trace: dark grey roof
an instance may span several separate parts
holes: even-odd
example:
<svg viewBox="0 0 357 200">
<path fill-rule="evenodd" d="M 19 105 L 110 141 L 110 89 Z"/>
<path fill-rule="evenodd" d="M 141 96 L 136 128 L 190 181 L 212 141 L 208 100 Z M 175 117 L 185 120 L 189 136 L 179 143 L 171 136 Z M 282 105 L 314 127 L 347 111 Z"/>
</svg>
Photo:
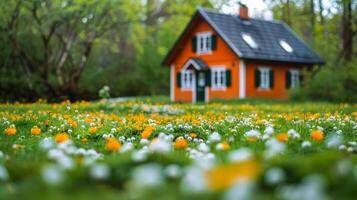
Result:
<svg viewBox="0 0 357 200">
<path fill-rule="evenodd" d="M 191 60 L 195 62 L 199 67 L 200 69 L 199 70 L 209 69 L 208 68 L 208 66 L 202 59 L 198 58 L 191 58 Z"/>
<path fill-rule="evenodd" d="M 237 16 L 219 13 L 214 11 L 202 8 L 199 8 L 198 12 L 202 15 L 204 19 L 208 22 L 223 39 L 237 55 L 241 58 L 247 59 L 288 62 L 312 64 L 322 64 L 325 62 L 310 48 L 283 22 L 267 21 L 255 19 L 243 20 Z M 241 33 L 249 34 L 259 46 L 259 47 L 255 49 L 250 47 L 242 38 Z M 282 48 L 279 43 L 280 40 L 284 40 L 293 48 L 293 52 L 289 53 Z"/>
</svg>

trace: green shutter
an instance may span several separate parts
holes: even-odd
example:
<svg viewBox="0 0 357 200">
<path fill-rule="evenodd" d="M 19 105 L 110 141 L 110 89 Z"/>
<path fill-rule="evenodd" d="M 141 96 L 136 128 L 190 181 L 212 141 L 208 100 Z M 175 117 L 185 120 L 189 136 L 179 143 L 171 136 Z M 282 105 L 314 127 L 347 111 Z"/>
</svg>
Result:
<svg viewBox="0 0 357 200">
<path fill-rule="evenodd" d="M 210 87 L 211 85 L 211 70 L 209 69 L 208 68 L 205 72 L 205 80 L 206 86 Z"/>
<path fill-rule="evenodd" d="M 274 88 L 274 71 L 271 69 L 269 72 L 270 87 L 270 88 Z"/>
<path fill-rule="evenodd" d="M 230 87 L 231 85 L 231 70 L 226 70 L 226 87 Z"/>
<path fill-rule="evenodd" d="M 255 87 L 258 88 L 259 88 L 261 80 L 260 70 L 259 69 L 255 69 Z"/>
<path fill-rule="evenodd" d="M 216 35 L 212 35 L 211 40 L 211 42 L 212 50 L 216 50 L 217 48 L 217 36 Z"/>
<path fill-rule="evenodd" d="M 291 86 L 291 74 L 289 70 L 287 71 L 286 72 L 286 79 L 285 77 L 286 81 L 286 88 L 290 88 Z"/>
<path fill-rule="evenodd" d="M 304 82 L 304 73 L 303 75 L 302 71 L 299 72 L 299 79 L 301 88 L 302 87 Z"/>
<path fill-rule="evenodd" d="M 178 72 L 176 78 L 176 83 L 178 88 L 181 88 L 181 74 L 182 73 Z"/>
<path fill-rule="evenodd" d="M 192 43 L 192 50 L 193 52 L 197 52 L 197 37 L 195 36 L 193 36 L 191 41 Z"/>
</svg>

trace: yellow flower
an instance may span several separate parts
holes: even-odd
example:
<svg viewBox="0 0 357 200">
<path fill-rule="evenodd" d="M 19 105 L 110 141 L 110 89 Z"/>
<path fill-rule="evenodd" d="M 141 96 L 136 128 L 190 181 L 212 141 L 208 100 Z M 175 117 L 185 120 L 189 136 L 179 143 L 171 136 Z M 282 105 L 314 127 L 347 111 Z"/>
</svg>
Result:
<svg viewBox="0 0 357 200">
<path fill-rule="evenodd" d="M 253 160 L 246 160 L 244 161 L 231 163 L 218 166 L 210 170 L 206 173 L 206 177 L 208 182 L 208 185 L 211 189 L 216 190 L 222 190 L 228 188 L 233 185 L 236 181 L 241 180 L 255 180 L 259 175 L 261 171 L 261 167 L 259 163 L 257 161 Z"/>
<path fill-rule="evenodd" d="M 82 141 L 85 145 L 88 141 L 88 139 L 87 138 L 83 138 Z"/>
<path fill-rule="evenodd" d="M 7 135 L 15 135 L 17 131 L 15 127 L 10 127 L 6 129 L 5 132 Z"/>
<path fill-rule="evenodd" d="M 106 149 L 109 151 L 117 151 L 121 148 L 121 144 L 115 139 L 113 138 L 109 138 L 107 141 L 106 145 Z"/>
<path fill-rule="evenodd" d="M 60 133 L 56 135 L 55 138 L 56 143 L 61 143 L 66 141 L 70 139 L 69 138 L 68 134 L 64 133 Z"/>
<path fill-rule="evenodd" d="M 36 126 L 34 126 L 31 130 L 31 134 L 34 135 L 39 135 L 41 133 L 41 129 Z"/>
<path fill-rule="evenodd" d="M 89 129 L 89 133 L 93 134 L 97 132 L 97 128 L 95 127 L 90 127 Z"/>
<path fill-rule="evenodd" d="M 149 138 L 154 130 L 154 128 L 149 126 L 148 128 L 147 126 L 141 134 L 141 138 L 145 139 Z"/>
<path fill-rule="evenodd" d="M 323 132 L 318 130 L 315 130 L 311 132 L 311 136 L 312 140 L 316 141 L 320 141 L 324 139 L 324 134 Z"/>
<path fill-rule="evenodd" d="M 288 140 L 288 134 L 286 133 L 281 133 L 276 136 L 276 137 L 278 141 L 283 142 L 289 141 Z"/>
<path fill-rule="evenodd" d="M 177 139 L 175 142 L 175 148 L 180 149 L 184 149 L 188 147 L 188 141 L 186 139 L 180 138 L 182 139 Z"/>
<path fill-rule="evenodd" d="M 225 151 L 230 149 L 230 145 L 227 143 L 220 143 L 217 145 L 217 149 L 220 150 Z"/>
</svg>

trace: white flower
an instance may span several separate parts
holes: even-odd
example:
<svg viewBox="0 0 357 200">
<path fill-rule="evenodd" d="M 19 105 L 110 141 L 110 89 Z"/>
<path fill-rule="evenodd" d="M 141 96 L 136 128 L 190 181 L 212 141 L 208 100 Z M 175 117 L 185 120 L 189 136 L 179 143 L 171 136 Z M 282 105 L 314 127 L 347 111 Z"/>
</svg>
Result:
<svg viewBox="0 0 357 200">
<path fill-rule="evenodd" d="M 175 164 L 170 164 L 172 165 L 168 165 L 165 169 L 164 171 L 165 171 L 166 176 L 170 177 L 171 178 L 176 178 L 180 176 L 181 174 L 181 170 L 179 166 Z"/>
<path fill-rule="evenodd" d="M 149 143 L 148 139 L 141 139 L 140 142 L 140 144 L 145 145 Z"/>
<path fill-rule="evenodd" d="M 206 153 L 209 152 L 209 146 L 208 145 L 204 143 L 200 143 L 198 149 L 202 152 Z"/>
<path fill-rule="evenodd" d="M 134 147 L 132 143 L 130 142 L 126 143 L 125 143 L 120 150 L 120 153 L 125 153 L 125 152 L 133 150 Z"/>
<path fill-rule="evenodd" d="M 265 153 L 265 157 L 268 158 L 274 157 L 276 155 L 284 151 L 286 147 L 284 146 L 286 145 L 280 142 L 274 138 L 275 139 L 271 139 L 266 142 L 267 149 Z"/>
<path fill-rule="evenodd" d="M 5 168 L 6 167 L 0 164 L 0 180 L 3 181 L 7 181 L 9 179 L 9 175 L 7 169 Z"/>
<path fill-rule="evenodd" d="M 51 137 L 47 137 L 43 139 L 42 139 L 39 145 L 41 149 L 46 150 L 47 150 L 54 147 L 55 145 L 55 143 Z"/>
<path fill-rule="evenodd" d="M 181 185 L 181 190 L 182 188 L 183 192 L 190 193 L 196 193 L 203 192 L 207 189 L 207 185 L 205 176 L 204 172 L 201 168 L 190 166 L 185 169 L 184 177 L 182 178 Z"/>
<path fill-rule="evenodd" d="M 344 144 L 340 145 L 339 145 L 338 149 L 341 151 L 345 151 L 347 149 L 346 145 L 342 145 Z"/>
<path fill-rule="evenodd" d="M 164 178 L 162 173 L 162 169 L 160 165 L 151 163 L 152 164 L 146 164 L 138 167 L 133 170 L 132 179 L 135 184 L 139 186 L 148 187 L 156 187 L 160 185 L 164 182 Z"/>
<path fill-rule="evenodd" d="M 271 126 L 267 126 L 264 131 L 264 134 L 271 135 L 274 133 L 274 128 Z"/>
<path fill-rule="evenodd" d="M 300 134 L 296 131 L 294 129 L 290 129 L 288 132 L 289 137 L 293 138 L 294 139 L 299 139 L 300 138 Z"/>
<path fill-rule="evenodd" d="M 110 174 L 110 170 L 108 166 L 105 164 L 96 164 L 92 165 L 89 172 L 91 177 L 94 179 L 100 180 L 104 180 L 108 178 Z"/>
<path fill-rule="evenodd" d="M 228 159 L 232 162 L 238 162 L 251 159 L 253 156 L 253 155 L 252 151 L 248 148 L 240 148 L 240 149 L 233 151 L 231 151 L 228 155 Z"/>
<path fill-rule="evenodd" d="M 265 182 L 270 185 L 275 185 L 280 183 L 285 180 L 285 175 L 284 171 L 280 168 L 272 168 L 268 170 L 265 175 Z"/>
<path fill-rule="evenodd" d="M 62 169 L 58 166 L 53 164 L 45 166 L 42 170 L 42 178 L 44 182 L 50 185 L 56 185 L 60 183 L 64 180 L 64 177 Z"/>
<path fill-rule="evenodd" d="M 144 161 L 147 157 L 148 152 L 147 149 L 143 149 L 139 150 L 133 153 L 132 156 L 132 160 L 136 162 Z"/>
<path fill-rule="evenodd" d="M 309 141 L 304 141 L 303 143 L 302 141 L 301 147 L 303 148 L 307 148 L 311 146 L 311 142 Z"/>
<path fill-rule="evenodd" d="M 156 138 L 158 139 L 153 140 L 150 144 L 149 146 L 149 150 L 151 150 L 153 152 L 163 153 L 167 153 L 167 152 L 171 151 L 172 146 L 171 143 L 171 142 L 166 141 L 162 139 Z"/>
<path fill-rule="evenodd" d="M 342 136 L 334 135 L 331 136 L 326 139 L 326 146 L 329 148 L 334 148 L 338 146 L 342 143 Z"/>
<path fill-rule="evenodd" d="M 63 156 L 61 157 L 60 157 L 56 159 L 58 164 L 64 168 L 65 169 L 70 169 L 74 168 L 75 164 L 72 158 L 68 156 Z"/>
<path fill-rule="evenodd" d="M 213 132 L 209 137 L 208 141 L 209 140 L 211 142 L 219 142 L 221 139 L 221 137 L 219 133 L 217 132 Z"/>
<path fill-rule="evenodd" d="M 239 180 L 225 192 L 223 200 L 247 200 L 252 199 L 252 195 L 254 191 L 254 186 L 255 188 L 254 182 L 246 180 L 242 179 L 244 180 Z"/>
<path fill-rule="evenodd" d="M 251 131 L 247 131 L 245 134 L 246 137 L 252 137 L 259 138 L 260 137 L 260 133 L 256 130 L 249 130 Z"/>
</svg>

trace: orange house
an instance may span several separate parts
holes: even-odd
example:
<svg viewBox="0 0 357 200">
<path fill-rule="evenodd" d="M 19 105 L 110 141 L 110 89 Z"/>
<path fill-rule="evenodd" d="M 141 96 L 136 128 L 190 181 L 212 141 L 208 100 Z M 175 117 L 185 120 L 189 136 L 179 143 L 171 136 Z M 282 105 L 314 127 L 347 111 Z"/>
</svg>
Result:
<svg viewBox="0 0 357 200">
<path fill-rule="evenodd" d="M 270 98 L 275 99 L 288 99 L 288 89 L 298 87 L 302 83 L 303 77 L 302 69 L 311 69 L 313 65 L 319 65 L 325 62 L 297 36 L 288 26 L 281 22 L 259 20 L 249 18 L 247 6 L 241 6 L 238 16 L 218 13 L 214 11 L 202 8 L 198 9 L 185 29 L 165 58 L 163 64 L 170 67 L 170 95 L 172 101 L 181 102 L 208 102 L 214 99 Z"/>
</svg>

